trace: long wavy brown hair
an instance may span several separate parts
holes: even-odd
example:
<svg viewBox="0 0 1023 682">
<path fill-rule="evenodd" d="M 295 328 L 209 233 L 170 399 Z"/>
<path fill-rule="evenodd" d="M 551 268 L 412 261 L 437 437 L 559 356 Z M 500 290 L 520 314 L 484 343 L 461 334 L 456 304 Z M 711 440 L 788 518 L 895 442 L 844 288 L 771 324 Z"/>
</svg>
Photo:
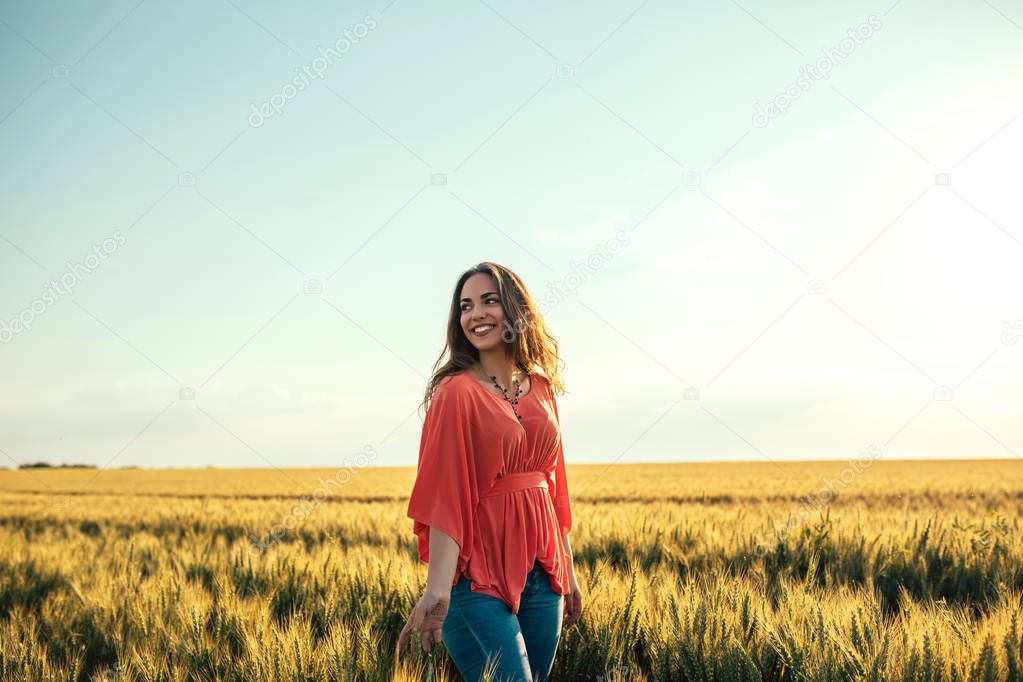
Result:
<svg viewBox="0 0 1023 682">
<path fill-rule="evenodd" d="M 558 354 L 558 342 L 549 329 L 522 279 L 510 269 L 496 263 L 485 261 L 477 264 L 460 275 L 453 289 L 444 347 L 435 363 L 431 379 L 428 383 L 420 409 L 427 411 L 437 385 L 445 377 L 466 370 L 479 359 L 479 352 L 466 337 L 460 323 L 461 313 L 460 296 L 464 284 L 473 274 L 481 273 L 490 275 L 496 284 L 505 320 L 501 334 L 509 357 L 520 370 L 527 372 L 540 371 L 550 382 L 557 395 L 566 393 L 560 374 L 564 364 Z"/>
</svg>

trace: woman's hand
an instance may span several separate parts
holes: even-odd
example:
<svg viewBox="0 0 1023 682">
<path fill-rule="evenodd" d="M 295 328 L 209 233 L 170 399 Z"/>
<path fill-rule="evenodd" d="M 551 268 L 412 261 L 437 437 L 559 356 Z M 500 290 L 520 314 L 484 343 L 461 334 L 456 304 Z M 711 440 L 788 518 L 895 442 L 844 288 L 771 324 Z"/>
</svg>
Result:
<svg viewBox="0 0 1023 682">
<path fill-rule="evenodd" d="M 583 608 L 583 600 L 581 591 L 574 578 L 569 580 L 569 594 L 565 595 L 563 627 L 568 627 L 578 621 L 581 616 Z"/>
<path fill-rule="evenodd" d="M 399 655 L 406 640 L 408 640 L 410 654 L 413 646 L 411 636 L 413 632 L 420 636 L 423 648 L 429 653 L 432 646 L 431 639 L 438 644 L 442 641 L 442 626 L 448 610 L 450 599 L 450 594 L 439 594 L 426 591 L 414 607 L 406 624 L 399 635 L 397 648 Z"/>
</svg>

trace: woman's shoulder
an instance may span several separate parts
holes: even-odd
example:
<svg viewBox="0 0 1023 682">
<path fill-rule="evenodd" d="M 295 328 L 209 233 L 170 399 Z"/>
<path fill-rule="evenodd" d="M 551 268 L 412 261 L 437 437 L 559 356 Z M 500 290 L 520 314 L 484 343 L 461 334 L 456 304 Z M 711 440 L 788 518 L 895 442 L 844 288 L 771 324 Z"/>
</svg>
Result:
<svg viewBox="0 0 1023 682">
<path fill-rule="evenodd" d="M 459 370 L 441 377 L 438 382 L 437 386 L 445 385 L 460 386 L 466 378 L 470 378 L 465 370 Z"/>
<path fill-rule="evenodd" d="M 435 384 L 434 395 L 452 395 L 456 394 L 473 396 L 477 395 L 473 383 L 479 385 L 479 381 L 465 370 L 461 370 L 444 376 Z M 551 390 L 551 381 L 541 373 L 535 371 L 530 374 L 532 380 L 536 380 L 536 386 L 546 390 Z"/>
<path fill-rule="evenodd" d="M 426 411 L 428 420 L 433 419 L 459 419 L 461 415 L 469 412 L 468 408 L 473 398 L 470 387 L 465 383 L 465 377 L 460 373 L 444 375 L 436 381 L 429 399 Z"/>
<path fill-rule="evenodd" d="M 531 373 L 531 377 L 536 380 L 536 385 L 542 388 L 547 391 L 551 390 L 552 385 L 549 378 L 548 378 L 543 374 L 535 371 Z"/>
<path fill-rule="evenodd" d="M 466 395 L 472 387 L 468 385 L 467 380 L 474 380 L 463 370 L 442 376 L 437 382 L 434 389 L 434 397 L 439 396 Z"/>
</svg>

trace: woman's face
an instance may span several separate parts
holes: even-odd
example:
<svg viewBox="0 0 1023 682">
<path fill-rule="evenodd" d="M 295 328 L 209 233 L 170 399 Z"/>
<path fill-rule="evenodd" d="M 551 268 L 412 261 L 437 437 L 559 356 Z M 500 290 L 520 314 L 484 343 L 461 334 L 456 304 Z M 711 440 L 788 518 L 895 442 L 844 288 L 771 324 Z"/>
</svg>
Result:
<svg viewBox="0 0 1023 682">
<path fill-rule="evenodd" d="M 494 349 L 503 342 L 501 334 L 504 321 L 503 309 L 494 280 L 489 274 L 476 273 L 465 281 L 460 295 L 461 325 L 464 334 L 477 349 L 481 351 Z M 478 328 L 484 333 L 479 334 L 474 331 Z"/>
</svg>

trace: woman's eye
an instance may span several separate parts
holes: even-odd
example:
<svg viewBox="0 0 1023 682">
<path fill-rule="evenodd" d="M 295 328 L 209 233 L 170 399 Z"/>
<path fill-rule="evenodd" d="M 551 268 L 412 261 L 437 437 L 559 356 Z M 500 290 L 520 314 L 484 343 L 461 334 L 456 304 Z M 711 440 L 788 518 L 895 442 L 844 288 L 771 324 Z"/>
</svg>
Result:
<svg viewBox="0 0 1023 682">
<path fill-rule="evenodd" d="M 499 304 L 499 299 L 495 297 L 490 297 L 484 301 L 488 304 Z M 466 312 L 469 308 L 469 304 L 462 304 L 461 309 L 462 312 Z"/>
</svg>

